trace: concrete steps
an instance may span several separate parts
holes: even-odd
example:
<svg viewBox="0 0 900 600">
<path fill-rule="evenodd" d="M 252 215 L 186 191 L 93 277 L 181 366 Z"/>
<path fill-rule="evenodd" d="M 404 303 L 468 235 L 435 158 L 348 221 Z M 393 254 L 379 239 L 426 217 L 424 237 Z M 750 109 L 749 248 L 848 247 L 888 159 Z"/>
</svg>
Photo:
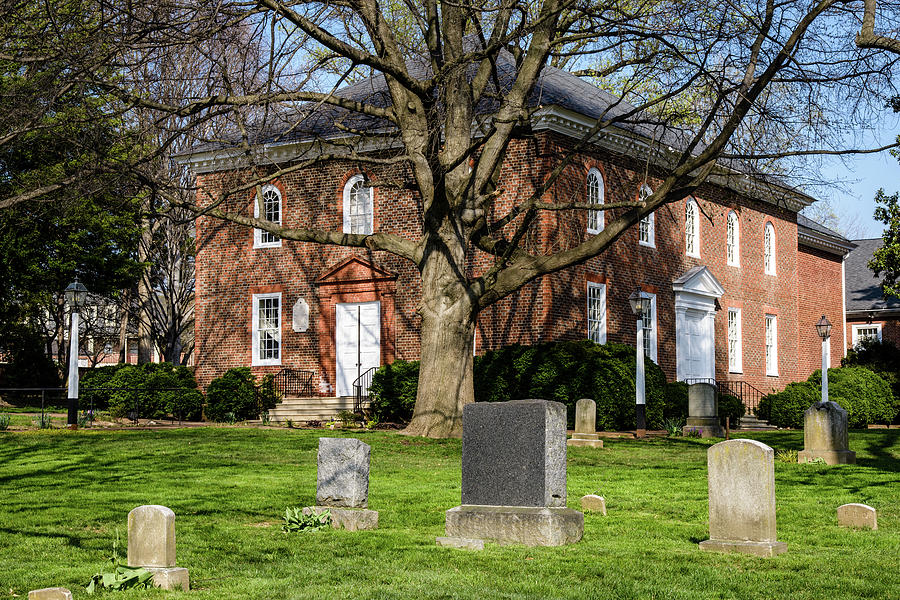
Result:
<svg viewBox="0 0 900 600">
<path fill-rule="evenodd" d="M 759 420 L 754 415 L 745 415 L 740 420 L 738 427 L 742 430 L 754 430 L 758 431 L 777 430 L 777 426 L 772 425 L 766 421 Z"/>
<path fill-rule="evenodd" d="M 269 417 L 272 422 L 284 423 L 288 420 L 295 422 L 319 421 L 324 422 L 335 419 L 338 413 L 342 411 L 353 411 L 355 399 L 351 397 L 320 397 L 286 398 L 274 408 L 269 410 Z M 367 408 L 365 402 L 363 408 Z"/>
</svg>

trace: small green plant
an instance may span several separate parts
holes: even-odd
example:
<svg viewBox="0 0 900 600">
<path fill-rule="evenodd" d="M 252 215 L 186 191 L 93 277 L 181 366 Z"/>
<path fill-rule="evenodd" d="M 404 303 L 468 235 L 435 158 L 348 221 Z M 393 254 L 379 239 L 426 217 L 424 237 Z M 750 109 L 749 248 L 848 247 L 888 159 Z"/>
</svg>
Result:
<svg viewBox="0 0 900 600">
<path fill-rule="evenodd" d="M 294 428 L 294 423 L 292 419 L 286 419 L 286 424 L 287 428 Z"/>
<path fill-rule="evenodd" d="M 118 551 L 119 539 L 119 532 L 117 528 L 112 553 L 108 561 L 113 565 L 114 570 L 95 574 L 86 586 L 86 594 L 93 595 L 100 588 L 112 590 L 122 590 L 131 588 L 140 589 L 149 589 L 152 585 L 153 574 L 148 570 L 142 567 L 133 567 L 119 564 L 119 555 Z"/>
<path fill-rule="evenodd" d="M 49 413 L 45 413 L 37 417 L 32 420 L 39 429 L 48 429 L 52 428 L 52 417 Z"/>
<path fill-rule="evenodd" d="M 824 458 L 820 457 L 816 457 L 816 458 L 806 461 L 805 464 L 818 465 L 825 465 L 827 464 Z"/>
<path fill-rule="evenodd" d="M 359 416 L 355 413 L 351 411 L 345 410 L 340 410 L 336 416 L 336 420 L 341 421 L 342 427 L 349 427 L 355 425 L 359 420 Z"/>
<path fill-rule="evenodd" d="M 237 417 L 235 413 L 233 412 L 227 412 L 224 416 L 224 421 L 230 425 L 234 425 L 237 421 Z"/>
<path fill-rule="evenodd" d="M 368 430 L 373 430 L 378 426 L 379 422 L 377 418 L 378 417 L 373 417 L 366 422 L 365 427 Z"/>
<path fill-rule="evenodd" d="M 8 429 L 11 420 L 10 416 L 6 414 L 2 414 L 0 417 L 0 431 L 4 431 Z"/>
<path fill-rule="evenodd" d="M 672 417 L 664 419 L 663 424 L 664 429 L 665 429 L 670 437 L 681 436 L 683 432 L 683 428 L 685 424 L 684 419 L 677 417 Z"/>
<path fill-rule="evenodd" d="M 687 437 L 692 438 L 701 438 L 702 436 L 700 429 L 692 428 L 687 431 Z"/>
<path fill-rule="evenodd" d="M 797 463 L 798 459 L 798 450 L 778 450 L 775 455 L 775 459 L 780 462 L 789 463 Z"/>
<path fill-rule="evenodd" d="M 267 426 L 270 425 L 271 418 L 269 413 L 270 412 L 266 411 L 261 414 L 261 421 L 263 426 Z"/>
<path fill-rule="evenodd" d="M 89 426 L 93 421 L 93 414 L 87 410 L 83 410 L 78 416 L 78 428 L 85 428 Z"/>
<path fill-rule="evenodd" d="M 331 430 L 335 429 L 336 423 L 336 421 L 332 420 L 330 420 L 324 424 L 324 427 Z"/>
<path fill-rule="evenodd" d="M 329 527 L 331 525 L 332 519 L 330 511 L 326 510 L 318 514 L 313 512 L 305 515 L 300 507 L 287 507 L 283 518 L 282 531 L 288 533 L 302 531 L 315 531 Z"/>
</svg>

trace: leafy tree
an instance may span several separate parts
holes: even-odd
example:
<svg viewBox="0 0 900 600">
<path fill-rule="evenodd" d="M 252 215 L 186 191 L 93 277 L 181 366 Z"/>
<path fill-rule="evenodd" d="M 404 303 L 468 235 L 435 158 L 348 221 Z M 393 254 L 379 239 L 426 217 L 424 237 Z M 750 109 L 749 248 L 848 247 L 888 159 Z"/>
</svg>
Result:
<svg viewBox="0 0 900 600">
<path fill-rule="evenodd" d="M 883 243 L 881 247 L 875 250 L 873 257 L 868 264 L 869 268 L 874 272 L 876 277 L 883 277 L 882 288 L 885 295 L 900 297 L 900 287 L 897 282 L 900 277 L 900 194 L 895 193 L 889 197 L 882 189 L 878 189 L 875 198 L 876 205 L 875 214 L 875 219 L 884 223 L 886 227 L 883 234 Z"/>
</svg>

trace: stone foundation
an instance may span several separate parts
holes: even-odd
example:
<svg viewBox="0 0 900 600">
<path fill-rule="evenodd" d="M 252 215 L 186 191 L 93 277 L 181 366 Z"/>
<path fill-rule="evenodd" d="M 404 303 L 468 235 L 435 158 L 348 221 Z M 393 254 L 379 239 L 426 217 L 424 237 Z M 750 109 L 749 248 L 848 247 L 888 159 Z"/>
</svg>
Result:
<svg viewBox="0 0 900 600">
<path fill-rule="evenodd" d="M 740 540 L 716 540 L 711 539 L 699 543 L 701 550 L 707 551 L 731 553 L 741 553 L 764 557 L 771 557 L 787 551 L 787 544 L 783 542 L 773 541 L 767 542 Z"/>
<path fill-rule="evenodd" d="M 592 434 L 588 433 L 581 433 L 575 432 L 567 442 L 567 446 L 578 446 L 598 448 L 604 448 L 603 442 L 596 433 Z"/>
<path fill-rule="evenodd" d="M 153 585 L 164 590 L 175 590 L 179 589 L 185 591 L 190 590 L 189 575 L 187 568 L 172 567 L 170 568 L 144 567 L 153 574 Z"/>
<path fill-rule="evenodd" d="M 811 462 L 818 458 L 822 458 L 826 464 L 832 465 L 843 464 L 856 464 L 856 455 L 854 451 L 832 450 L 820 450 L 815 449 L 811 450 L 803 450 L 798 453 L 798 463 L 804 463 Z"/>
<path fill-rule="evenodd" d="M 340 507 L 324 506 L 312 506 L 303 508 L 303 514 L 308 515 L 313 513 L 318 515 L 326 511 L 330 511 L 332 522 L 332 527 L 336 529 L 344 529 L 350 531 L 369 530 L 378 528 L 378 519 L 379 515 L 378 511 L 367 509 L 357 509 Z"/>
</svg>

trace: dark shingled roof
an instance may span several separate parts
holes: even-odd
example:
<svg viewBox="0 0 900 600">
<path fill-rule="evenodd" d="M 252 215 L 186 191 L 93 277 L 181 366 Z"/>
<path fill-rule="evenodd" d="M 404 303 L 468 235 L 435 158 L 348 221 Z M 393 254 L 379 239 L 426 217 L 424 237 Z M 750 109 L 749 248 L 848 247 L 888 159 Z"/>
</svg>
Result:
<svg viewBox="0 0 900 600">
<path fill-rule="evenodd" d="M 883 242 L 882 238 L 853 240 L 857 247 L 848 254 L 845 263 L 845 277 L 846 311 L 851 312 L 856 311 L 889 310 L 900 309 L 900 299 L 893 297 L 884 298 L 881 287 L 881 279 L 876 277 L 868 267 L 867 263 L 873 256 L 876 249 L 880 248 Z"/>
<path fill-rule="evenodd" d="M 798 213 L 797 218 L 797 223 L 799 227 L 811 230 L 820 234 L 831 237 L 842 242 L 849 242 L 849 240 L 837 232 L 826 227 L 814 221 L 803 215 Z"/>
</svg>

